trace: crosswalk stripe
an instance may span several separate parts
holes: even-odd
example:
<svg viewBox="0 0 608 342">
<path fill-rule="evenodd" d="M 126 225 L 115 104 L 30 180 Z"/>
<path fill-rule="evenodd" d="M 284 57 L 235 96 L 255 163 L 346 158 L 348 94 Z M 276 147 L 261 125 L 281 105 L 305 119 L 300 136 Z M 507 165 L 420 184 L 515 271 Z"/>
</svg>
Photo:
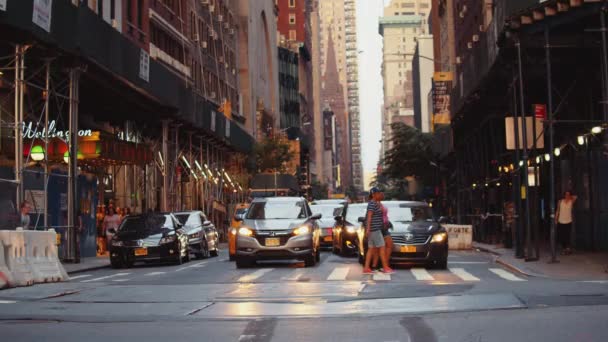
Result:
<svg viewBox="0 0 608 342">
<path fill-rule="evenodd" d="M 420 268 L 413 268 L 412 267 L 411 272 L 413 275 L 417 280 L 430 281 L 434 280 L 434 278 L 426 269 Z"/>
<path fill-rule="evenodd" d="M 327 280 L 332 281 L 341 280 L 345 280 L 349 272 L 349 268 L 347 267 L 336 267 L 332 272 L 327 278 Z"/>
<path fill-rule="evenodd" d="M 390 281 L 391 279 L 391 275 L 380 272 L 376 272 L 375 274 L 374 272 L 372 279 L 376 281 Z"/>
<path fill-rule="evenodd" d="M 98 281 L 107 279 L 112 278 L 123 276 L 131 274 L 132 273 L 117 273 L 112 275 L 90 279 L 82 281 L 81 281 L 82 283 Z"/>
<path fill-rule="evenodd" d="M 450 268 L 449 270 L 455 275 L 465 281 L 480 281 L 480 279 L 474 276 L 473 275 L 462 268 Z"/>
<path fill-rule="evenodd" d="M 16 301 L 4 300 L 0 300 L 0 304 L 13 304 L 17 303 Z"/>
<path fill-rule="evenodd" d="M 268 268 L 266 269 L 261 269 L 247 275 L 243 276 L 239 278 L 238 282 L 251 282 L 261 277 L 265 274 L 274 270 L 273 268 Z"/>
<path fill-rule="evenodd" d="M 74 280 L 84 278 L 92 276 L 89 274 L 84 274 L 86 275 L 70 276 L 70 280 Z"/>
<path fill-rule="evenodd" d="M 147 276 L 152 276 L 164 274 L 167 272 L 151 272 L 144 275 Z"/>
<path fill-rule="evenodd" d="M 114 279 L 111 281 L 116 282 L 125 282 L 130 280 L 132 279 Z"/>
<path fill-rule="evenodd" d="M 289 281 L 296 281 L 300 279 L 304 274 L 304 270 L 300 269 L 299 269 L 292 271 L 288 276 L 280 278 L 282 279 L 280 280 Z"/>
<path fill-rule="evenodd" d="M 512 281 L 525 281 L 527 280 L 518 277 L 502 269 L 494 268 L 490 268 L 489 270 L 500 277 L 507 280 Z"/>
</svg>

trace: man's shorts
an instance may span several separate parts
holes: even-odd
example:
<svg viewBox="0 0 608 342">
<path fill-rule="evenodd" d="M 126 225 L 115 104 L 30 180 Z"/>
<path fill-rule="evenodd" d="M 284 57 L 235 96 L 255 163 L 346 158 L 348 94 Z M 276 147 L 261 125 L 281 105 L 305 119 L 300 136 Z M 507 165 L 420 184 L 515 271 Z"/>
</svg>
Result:
<svg viewBox="0 0 608 342">
<path fill-rule="evenodd" d="M 368 237 L 368 247 L 373 248 L 385 247 L 385 242 L 381 230 L 373 230 L 375 231 L 371 231 Z"/>
</svg>

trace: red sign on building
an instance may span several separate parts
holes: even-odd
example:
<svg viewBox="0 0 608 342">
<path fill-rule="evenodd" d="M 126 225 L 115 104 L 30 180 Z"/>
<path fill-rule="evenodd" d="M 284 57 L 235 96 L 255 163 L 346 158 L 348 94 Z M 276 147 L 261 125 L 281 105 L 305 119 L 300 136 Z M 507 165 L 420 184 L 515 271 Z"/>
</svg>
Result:
<svg viewBox="0 0 608 342">
<path fill-rule="evenodd" d="M 534 108 L 535 118 L 542 119 L 546 119 L 547 108 L 545 104 L 534 104 Z"/>
</svg>

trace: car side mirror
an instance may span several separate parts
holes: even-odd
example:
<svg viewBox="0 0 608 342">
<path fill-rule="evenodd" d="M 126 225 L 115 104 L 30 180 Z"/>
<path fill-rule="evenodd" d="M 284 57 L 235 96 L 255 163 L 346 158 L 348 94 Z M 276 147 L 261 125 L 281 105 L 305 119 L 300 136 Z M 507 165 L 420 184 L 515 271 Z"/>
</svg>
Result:
<svg viewBox="0 0 608 342">
<path fill-rule="evenodd" d="M 322 215 L 323 214 L 318 213 L 320 214 L 316 214 L 310 217 L 311 220 L 317 220 L 321 219 Z"/>
<path fill-rule="evenodd" d="M 335 221 L 339 223 L 343 222 L 343 217 L 340 215 L 336 216 L 335 217 Z"/>
<path fill-rule="evenodd" d="M 203 223 L 203 227 L 204 226 L 206 227 L 211 225 L 212 223 L 213 222 L 206 220 L 208 221 L 204 221 Z"/>
<path fill-rule="evenodd" d="M 359 217 L 358 220 L 358 222 L 363 223 L 365 223 L 365 217 Z"/>
<path fill-rule="evenodd" d="M 244 219 L 242 215 L 235 215 L 234 218 L 234 220 L 238 222 L 242 222 Z"/>
<path fill-rule="evenodd" d="M 117 232 L 115 228 L 110 228 L 106 231 L 111 234 L 116 234 Z"/>
<path fill-rule="evenodd" d="M 443 224 L 448 222 L 448 218 L 444 216 L 441 216 L 438 221 L 438 223 Z"/>
</svg>

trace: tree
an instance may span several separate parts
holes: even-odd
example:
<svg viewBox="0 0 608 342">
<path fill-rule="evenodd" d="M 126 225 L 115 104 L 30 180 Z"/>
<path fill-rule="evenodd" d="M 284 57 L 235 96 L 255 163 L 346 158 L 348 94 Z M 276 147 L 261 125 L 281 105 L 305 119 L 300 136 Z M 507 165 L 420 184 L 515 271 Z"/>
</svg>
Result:
<svg viewBox="0 0 608 342">
<path fill-rule="evenodd" d="M 328 185 L 326 184 L 322 184 L 318 181 L 313 181 L 311 185 L 312 195 L 313 199 L 318 200 L 323 199 L 327 199 L 328 197 Z"/>
<path fill-rule="evenodd" d="M 273 171 L 285 172 L 285 166 L 293 159 L 294 155 L 290 150 L 290 146 L 287 141 L 278 137 L 269 137 L 265 138 L 254 146 L 254 153 L 256 161 L 257 172 L 275 172 Z"/>
<path fill-rule="evenodd" d="M 387 151 L 384 161 L 385 167 L 381 175 L 377 178 L 377 182 L 387 188 L 386 192 L 397 198 L 403 197 L 405 183 L 407 185 L 406 177 L 414 177 L 426 184 L 432 184 L 436 179 L 436 172 L 437 158 L 433 151 L 433 138 L 432 134 L 420 132 L 418 129 L 401 123 L 392 123 L 393 136 L 391 140 L 393 147 Z"/>
</svg>

